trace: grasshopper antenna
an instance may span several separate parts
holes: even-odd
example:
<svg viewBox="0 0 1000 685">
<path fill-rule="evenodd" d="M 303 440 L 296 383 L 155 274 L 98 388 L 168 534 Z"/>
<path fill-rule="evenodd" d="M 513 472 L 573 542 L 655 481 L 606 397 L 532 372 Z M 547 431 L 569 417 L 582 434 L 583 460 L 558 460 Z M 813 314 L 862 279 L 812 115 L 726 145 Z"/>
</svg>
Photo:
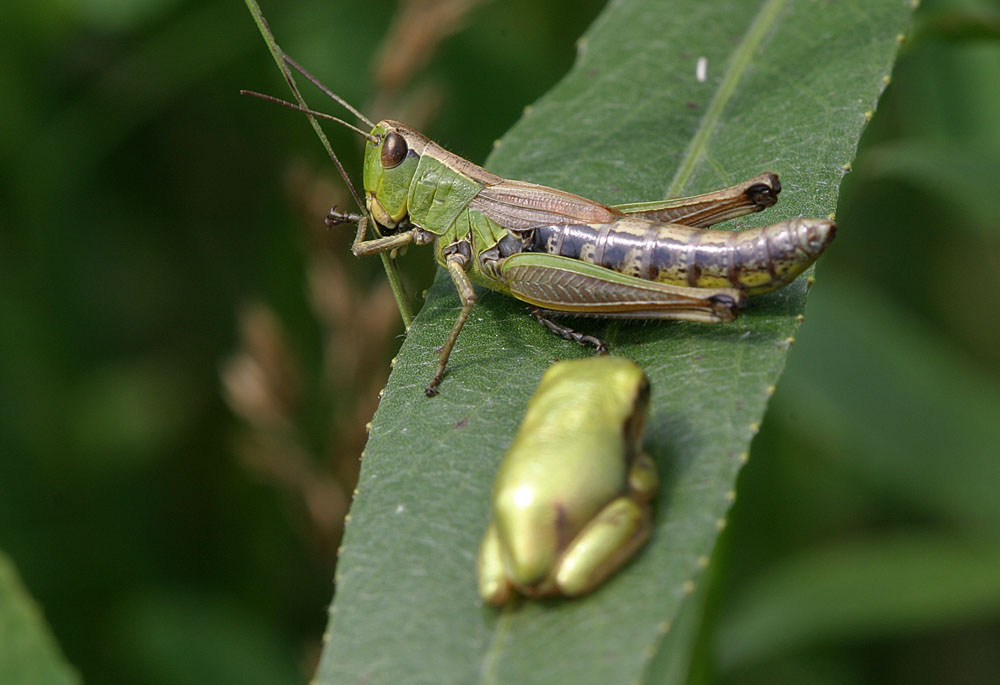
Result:
<svg viewBox="0 0 1000 685">
<path fill-rule="evenodd" d="M 311 109 L 303 105 L 292 103 L 273 96 L 249 90 L 241 90 L 240 94 L 254 97 L 283 106 L 296 111 L 304 113 L 310 116 L 336 122 L 361 135 L 372 143 L 378 143 L 377 137 L 343 120 L 328 114 Z M 329 145 L 318 127 L 314 122 L 324 146 L 350 191 L 354 199 L 364 213 L 365 205 L 337 156 Z M 287 80 L 294 93 L 299 94 L 286 68 L 285 75 Z"/>
<path fill-rule="evenodd" d="M 378 144 L 378 138 L 363 130 L 337 117 L 315 110 L 266 94 L 250 90 L 240 90 L 240 94 L 254 97 L 286 107 L 290 109 L 310 115 L 319 118 L 336 122 L 344 126 L 366 138 L 370 142 Z"/>
<path fill-rule="evenodd" d="M 349 111 L 362 122 L 366 124 L 370 129 L 374 128 L 374 123 L 367 118 L 340 96 L 336 94 L 332 91 L 308 71 L 285 53 L 282 58 L 291 66 L 316 87 L 329 97 L 341 105 Z"/>
</svg>

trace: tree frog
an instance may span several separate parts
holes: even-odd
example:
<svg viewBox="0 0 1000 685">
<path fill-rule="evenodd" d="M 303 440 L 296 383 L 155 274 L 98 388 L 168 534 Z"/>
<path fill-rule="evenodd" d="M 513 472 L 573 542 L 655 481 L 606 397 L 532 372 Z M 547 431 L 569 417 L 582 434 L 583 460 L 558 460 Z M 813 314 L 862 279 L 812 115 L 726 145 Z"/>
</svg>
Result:
<svg viewBox="0 0 1000 685">
<path fill-rule="evenodd" d="M 486 603 L 503 605 L 514 591 L 530 597 L 579 596 L 592 590 L 627 561 L 650 535 L 650 502 L 659 486 L 655 464 L 641 447 L 649 395 L 649 382 L 640 367 L 626 358 L 609 356 L 557 362 L 547 370 L 529 403 L 519 431 L 499 466 L 492 496 L 492 520 L 482 542 L 478 559 L 479 594 Z"/>
</svg>

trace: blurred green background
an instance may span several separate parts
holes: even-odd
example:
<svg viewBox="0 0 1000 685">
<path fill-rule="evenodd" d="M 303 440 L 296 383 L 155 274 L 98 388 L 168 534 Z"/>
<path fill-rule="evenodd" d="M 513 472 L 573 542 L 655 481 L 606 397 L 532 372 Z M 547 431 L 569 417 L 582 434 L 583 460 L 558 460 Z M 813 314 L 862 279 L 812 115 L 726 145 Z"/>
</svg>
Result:
<svg viewBox="0 0 1000 685">
<path fill-rule="evenodd" d="M 324 231 L 321 218 L 332 203 L 348 204 L 341 184 L 306 122 L 293 113 L 237 95 L 240 87 L 286 95 L 276 69 L 242 2 L 157 0 L 68 2 L 48 0 L 7 7 L 0 33 L 0 549 L 12 559 L 70 662 L 92 683 L 303 682 L 317 660 L 340 531 L 370 414 L 402 330 L 376 261 L 350 258 L 348 231 Z M 820 263 L 805 322 L 741 481 L 731 522 L 716 553 L 695 659 L 694 679 L 730 682 L 1000 682 L 1000 310 L 992 299 L 1000 281 L 1000 7 L 988 1 L 925 0 L 841 197 L 838 240 Z M 262 6 L 283 48 L 372 117 L 393 114 L 474 162 L 570 66 L 574 41 L 601 9 L 602 2 L 353 1 Z M 425 288 L 433 272 L 429 257 L 403 259 L 412 292 Z M 329 131 L 349 170 L 359 168 L 357 139 Z"/>
</svg>

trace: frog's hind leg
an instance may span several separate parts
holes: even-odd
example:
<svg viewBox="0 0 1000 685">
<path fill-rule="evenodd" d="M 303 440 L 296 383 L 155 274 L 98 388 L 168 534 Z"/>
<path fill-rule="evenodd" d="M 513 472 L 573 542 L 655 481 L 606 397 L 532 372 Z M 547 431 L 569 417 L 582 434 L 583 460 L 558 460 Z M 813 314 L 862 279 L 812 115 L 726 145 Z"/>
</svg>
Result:
<svg viewBox="0 0 1000 685">
<path fill-rule="evenodd" d="M 560 562 L 555 581 L 561 594 L 572 597 L 584 594 L 595 588 L 606 578 L 622 566 L 647 539 L 650 533 L 650 515 L 648 507 L 627 496 L 622 496 L 607 504 L 570 544 Z"/>
</svg>

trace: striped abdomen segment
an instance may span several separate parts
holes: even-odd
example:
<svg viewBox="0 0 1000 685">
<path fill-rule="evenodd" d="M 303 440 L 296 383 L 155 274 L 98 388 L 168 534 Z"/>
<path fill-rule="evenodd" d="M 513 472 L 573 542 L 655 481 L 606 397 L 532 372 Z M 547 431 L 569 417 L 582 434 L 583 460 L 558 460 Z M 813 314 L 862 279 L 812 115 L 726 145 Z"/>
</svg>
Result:
<svg viewBox="0 0 1000 685">
<path fill-rule="evenodd" d="M 708 288 L 737 287 L 751 294 L 770 292 L 786 285 L 816 260 L 833 238 L 836 226 L 830 221 L 815 219 L 794 219 L 766 227 L 742 231 L 711 230 L 626 217 L 610 223 L 541 226 L 535 229 L 532 250 L 573 258 L 641 278 L 677 285 Z"/>
</svg>

